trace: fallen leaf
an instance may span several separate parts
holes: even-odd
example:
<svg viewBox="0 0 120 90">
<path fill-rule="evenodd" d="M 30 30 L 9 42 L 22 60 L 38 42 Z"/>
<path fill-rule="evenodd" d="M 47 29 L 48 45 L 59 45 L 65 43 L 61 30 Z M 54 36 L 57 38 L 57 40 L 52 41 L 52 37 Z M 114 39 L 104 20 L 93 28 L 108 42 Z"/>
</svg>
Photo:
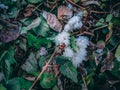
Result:
<svg viewBox="0 0 120 90">
<path fill-rule="evenodd" d="M 1 31 L 0 32 L 0 40 L 3 42 L 7 43 L 11 41 L 15 40 L 20 36 L 21 26 L 20 24 L 13 24 L 8 22 L 4 20 L 0 20 L 0 23 L 3 27 Z"/>
<path fill-rule="evenodd" d="M 43 16 L 46 20 L 47 22 L 50 27 L 51 28 L 56 31 L 59 32 L 62 30 L 62 26 L 61 23 L 60 23 L 55 15 L 45 11 L 43 11 Z"/>
<path fill-rule="evenodd" d="M 36 28 L 38 25 L 39 27 L 39 25 L 41 22 L 41 20 L 39 16 L 38 18 L 34 19 L 32 23 L 26 27 L 26 30 L 31 30 L 29 29 Z"/>
<path fill-rule="evenodd" d="M 112 69 L 114 66 L 114 61 L 113 63 L 114 57 L 113 55 L 110 51 L 109 53 L 108 51 L 107 56 L 104 62 L 103 61 L 104 64 L 101 68 L 101 72 L 103 72 L 107 70 L 112 70 Z"/>
<path fill-rule="evenodd" d="M 62 5 L 63 6 L 59 6 L 57 15 L 58 19 L 63 19 L 64 17 L 67 18 L 67 19 L 72 17 L 73 13 L 74 12 L 67 7 Z"/>
<path fill-rule="evenodd" d="M 35 6 L 31 4 L 29 4 L 25 9 L 25 11 L 24 16 L 27 17 L 32 15 L 32 11 L 34 10 Z"/>
<path fill-rule="evenodd" d="M 21 68 L 25 71 L 29 73 L 33 73 L 33 72 L 37 71 L 38 67 L 37 65 L 37 61 L 35 57 L 35 54 L 32 52 L 29 56 L 26 61 L 22 66 Z"/>
</svg>

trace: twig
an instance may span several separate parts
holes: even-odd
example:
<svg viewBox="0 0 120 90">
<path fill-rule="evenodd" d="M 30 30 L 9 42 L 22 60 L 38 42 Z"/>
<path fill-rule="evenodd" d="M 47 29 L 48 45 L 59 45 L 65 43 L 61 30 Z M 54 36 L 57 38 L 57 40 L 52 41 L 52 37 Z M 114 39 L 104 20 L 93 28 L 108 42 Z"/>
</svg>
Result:
<svg viewBox="0 0 120 90">
<path fill-rule="evenodd" d="M 38 8 L 44 3 L 40 3 L 39 5 L 34 8 L 32 12 L 33 12 L 37 9 L 40 10 Z"/>
<path fill-rule="evenodd" d="M 72 1 L 71 0 L 67 0 L 68 2 L 79 8 L 83 10 L 87 9 L 86 8 L 78 5 Z M 104 12 L 98 11 L 90 10 L 91 13 L 97 13 L 101 14 L 106 13 L 111 13 L 109 12 Z"/>
<path fill-rule="evenodd" d="M 118 43 L 110 50 L 112 53 L 113 49 L 114 51 L 115 49 L 120 43 L 120 41 L 118 41 Z"/>
<path fill-rule="evenodd" d="M 91 31 L 95 31 L 106 27 L 109 25 L 105 25 L 91 30 Z"/>
<path fill-rule="evenodd" d="M 40 78 L 46 69 L 49 65 L 49 64 L 53 58 L 55 54 L 55 51 L 57 50 L 55 50 L 46 64 L 43 68 L 42 70 L 34 82 L 29 89 L 29 90 L 33 90 L 32 89 L 37 82 Z"/>
<path fill-rule="evenodd" d="M 77 36 L 84 35 L 85 34 L 93 36 L 95 35 L 93 33 L 84 31 L 85 32 L 75 35 Z"/>
<path fill-rule="evenodd" d="M 100 14 L 109 13 L 111 12 L 104 12 L 91 10 L 90 12 L 93 13 L 99 13 Z"/>
<path fill-rule="evenodd" d="M 79 8 L 85 10 L 83 9 L 87 9 L 83 7 L 76 4 L 72 1 L 71 0 L 67 0 L 68 2 Z"/>
<path fill-rule="evenodd" d="M 111 13 L 115 7 L 119 5 L 120 5 L 120 2 L 118 3 L 112 6 L 114 7 L 111 8 Z"/>
<path fill-rule="evenodd" d="M 86 82 L 82 74 L 81 74 L 84 85 L 86 89 L 87 90 L 88 90 Z"/>
</svg>

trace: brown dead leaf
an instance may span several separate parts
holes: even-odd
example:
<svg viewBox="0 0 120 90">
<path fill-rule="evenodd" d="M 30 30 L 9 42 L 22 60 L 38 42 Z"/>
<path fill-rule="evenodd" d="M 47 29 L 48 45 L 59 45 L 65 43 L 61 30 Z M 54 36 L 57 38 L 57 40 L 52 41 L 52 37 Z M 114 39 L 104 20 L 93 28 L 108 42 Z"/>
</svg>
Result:
<svg viewBox="0 0 120 90">
<path fill-rule="evenodd" d="M 114 61 L 113 63 L 114 58 L 113 54 L 110 52 L 108 52 L 107 55 L 106 60 L 105 58 L 104 64 L 101 68 L 101 72 L 103 72 L 107 70 L 112 70 L 112 69 L 114 66 Z"/>
<path fill-rule="evenodd" d="M 43 16 L 46 20 L 47 22 L 50 27 L 51 28 L 56 31 L 59 32 L 62 30 L 62 26 L 61 23 L 60 23 L 55 15 L 45 11 L 43 11 Z"/>
<path fill-rule="evenodd" d="M 24 16 L 27 17 L 32 15 L 32 11 L 34 10 L 35 6 L 31 4 L 29 4 L 25 9 L 25 11 Z"/>
<path fill-rule="evenodd" d="M 58 19 L 63 19 L 63 18 L 67 19 L 71 17 L 72 17 L 73 13 L 73 11 L 68 8 L 67 7 L 62 5 L 63 6 L 59 6 L 57 15 Z"/>
</svg>

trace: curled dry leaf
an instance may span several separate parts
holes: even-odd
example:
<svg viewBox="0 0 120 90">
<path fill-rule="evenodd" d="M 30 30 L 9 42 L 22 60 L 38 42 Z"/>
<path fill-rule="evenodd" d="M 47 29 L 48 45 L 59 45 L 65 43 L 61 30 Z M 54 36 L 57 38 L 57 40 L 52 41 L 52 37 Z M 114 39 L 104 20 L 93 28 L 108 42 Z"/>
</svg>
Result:
<svg viewBox="0 0 120 90">
<path fill-rule="evenodd" d="M 74 12 L 67 7 L 62 5 L 63 6 L 59 6 L 57 15 L 58 19 L 60 19 L 67 18 L 67 19 L 72 17 L 73 13 Z"/>
<path fill-rule="evenodd" d="M 62 30 L 62 26 L 61 23 L 60 23 L 55 15 L 45 11 L 43 11 L 43 16 L 46 20 L 47 22 L 50 27 L 51 28 L 56 31 L 59 32 Z"/>
<path fill-rule="evenodd" d="M 107 55 L 106 60 L 105 58 L 104 64 L 101 68 L 101 72 L 103 72 L 107 70 L 112 70 L 112 69 L 114 66 L 114 61 L 113 63 L 114 58 L 113 54 L 110 52 L 108 52 Z"/>
<path fill-rule="evenodd" d="M 3 42 L 7 43 L 11 41 L 16 40 L 20 35 L 21 25 L 19 24 L 13 24 L 8 22 L 4 20 L 0 20 L 0 23 L 3 27 L 1 31 L 0 32 L 0 40 Z"/>
<path fill-rule="evenodd" d="M 32 11 L 34 10 L 35 6 L 31 4 L 29 4 L 25 9 L 25 11 L 24 16 L 27 17 L 32 15 Z"/>
</svg>

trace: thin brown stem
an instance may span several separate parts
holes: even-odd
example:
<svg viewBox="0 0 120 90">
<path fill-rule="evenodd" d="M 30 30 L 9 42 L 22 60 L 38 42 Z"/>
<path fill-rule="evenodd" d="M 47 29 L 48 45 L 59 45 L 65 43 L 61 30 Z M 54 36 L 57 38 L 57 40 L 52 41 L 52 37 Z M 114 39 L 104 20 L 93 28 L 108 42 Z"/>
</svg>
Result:
<svg viewBox="0 0 120 90">
<path fill-rule="evenodd" d="M 107 27 L 109 25 L 105 25 L 91 30 L 89 31 L 94 31 Z"/>
<path fill-rule="evenodd" d="M 111 11 L 112 13 L 113 9 L 119 5 L 120 5 L 120 2 L 116 4 L 111 8 Z"/>
<path fill-rule="evenodd" d="M 84 10 L 85 9 L 87 9 L 83 7 L 78 5 L 72 1 L 71 0 L 67 0 L 68 2 L 77 7 Z"/>
<path fill-rule="evenodd" d="M 46 64 L 43 68 L 39 75 L 38 76 L 29 89 L 29 90 L 33 90 L 32 89 L 37 82 L 40 78 L 46 69 L 49 65 L 49 64 L 55 55 L 55 50 Z"/>
<path fill-rule="evenodd" d="M 81 74 L 84 85 L 86 89 L 87 90 L 88 90 L 86 82 L 83 75 Z"/>
</svg>

